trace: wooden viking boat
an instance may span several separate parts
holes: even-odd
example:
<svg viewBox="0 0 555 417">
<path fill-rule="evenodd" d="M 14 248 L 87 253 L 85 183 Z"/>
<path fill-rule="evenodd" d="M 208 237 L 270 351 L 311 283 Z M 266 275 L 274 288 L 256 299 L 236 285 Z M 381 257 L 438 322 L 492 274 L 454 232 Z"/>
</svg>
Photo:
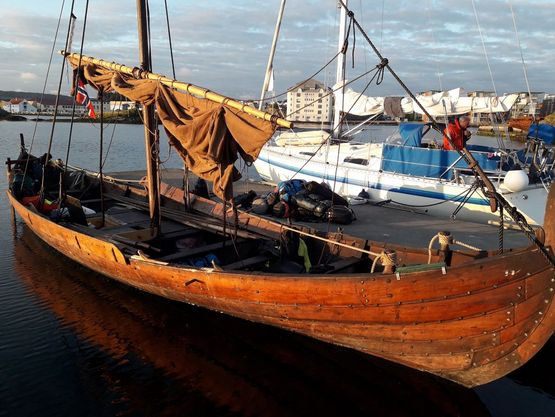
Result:
<svg viewBox="0 0 555 417">
<path fill-rule="evenodd" d="M 528 361 L 549 339 L 555 327 L 554 291 L 555 281 L 552 247 L 555 243 L 555 190 L 550 191 L 543 232 L 532 238 L 534 246 L 514 250 L 473 253 L 450 250 L 448 238 L 442 240 L 441 250 L 410 248 L 333 233 L 320 233 L 308 228 L 287 226 L 246 212 L 228 210 L 229 205 L 190 195 L 175 187 L 158 184 L 156 152 L 147 152 L 147 179 L 143 185 L 121 182 L 51 161 L 46 164 L 49 170 L 58 170 L 67 185 L 71 176 L 81 176 L 83 187 L 59 191 L 57 181 L 53 188 L 41 187 L 38 208 L 44 209 L 43 196 L 60 196 L 58 215 L 48 216 L 17 196 L 17 186 L 7 192 L 14 210 L 38 237 L 66 256 L 95 271 L 143 291 L 253 321 L 301 333 L 326 342 L 345 346 L 444 377 L 468 387 L 486 383 L 505 375 Z M 154 105 L 171 142 L 192 171 L 214 182 L 214 192 L 225 202 L 232 194 L 231 183 L 237 176 L 233 164 L 239 151 L 247 161 L 255 158 L 278 124 L 288 123 L 206 90 L 150 73 L 144 54 L 141 70 L 73 54 L 67 57 L 77 70 L 77 75 L 102 92 L 116 91 L 142 103 L 147 151 L 155 148 Z M 10 184 L 31 158 L 25 154 L 16 161 L 7 160 Z M 492 208 L 504 199 L 492 193 Z M 82 206 L 94 209 L 97 214 L 85 215 Z"/>
<path fill-rule="evenodd" d="M 205 307 L 238 317 L 294 331 L 328 342 L 349 347 L 441 376 L 467 386 L 480 385 L 496 379 L 519 367 L 532 357 L 550 337 L 555 327 L 555 318 L 553 305 L 554 270 L 537 248 L 529 247 L 500 254 L 492 252 L 478 254 L 454 251 L 450 253 L 450 266 L 438 266 L 446 254 L 436 250 L 432 253 L 434 263 L 426 270 L 411 271 L 410 265 L 427 264 L 428 249 L 413 249 L 334 234 L 324 235 L 308 229 L 300 229 L 311 254 L 316 258 L 323 251 L 332 269 L 323 274 L 271 273 L 265 263 L 281 260 L 260 248 L 264 245 L 278 245 L 281 233 L 287 226 L 247 213 L 240 212 L 237 240 L 230 234 L 221 241 L 221 222 L 208 220 L 222 218 L 223 204 L 195 196 L 191 214 L 185 211 L 182 203 L 183 191 L 169 186 L 163 187 L 162 204 L 164 234 L 150 240 L 149 217 L 141 209 L 148 205 L 144 189 L 107 182 L 103 185 L 106 195 L 106 226 L 98 229 L 68 222 L 56 222 L 18 201 L 8 192 L 11 204 L 30 229 L 49 245 L 63 254 L 87 267 L 126 284 L 163 297 Z M 396 250 L 398 267 L 395 272 L 384 273 L 385 266 L 379 266 L 370 274 L 370 251 L 381 253 L 385 249 Z M 555 234 L 555 192 L 551 190 L 545 228 L 546 244 L 552 247 Z M 207 253 L 215 253 L 222 262 L 218 267 L 193 267 L 179 262 Z M 176 240 L 185 237 L 202 236 L 205 245 L 190 250 L 176 249 Z M 99 221 L 97 217 L 87 219 L 91 225 Z M 228 250 L 234 245 L 240 256 L 237 261 L 235 251 Z"/>
<path fill-rule="evenodd" d="M 135 395 L 149 391 L 143 377 L 136 378 L 136 367 L 144 364 L 162 373 L 164 382 L 171 381 L 171 397 L 179 401 L 163 401 L 175 415 L 191 414 L 190 389 L 208 395 L 210 402 L 238 414 L 247 416 L 322 415 L 353 415 L 365 410 L 369 413 L 387 407 L 387 414 L 392 416 L 422 414 L 428 416 L 491 416 L 475 392 L 427 375 L 371 357 L 363 358 L 354 352 L 300 337 L 284 338 L 282 332 L 194 308 L 183 308 L 179 304 L 159 302 L 151 297 L 142 297 L 118 285 L 105 285 L 105 281 L 89 271 L 52 254 L 26 227 L 15 242 L 15 268 L 29 292 L 65 326 L 69 327 L 82 340 L 115 359 L 140 358 L 126 363 L 125 370 L 102 367 L 102 371 L 119 381 L 117 392 L 134 393 L 126 397 L 133 408 L 143 409 L 149 396 Z M 342 390 L 337 389 L 337 380 L 342 380 Z M 185 393 L 179 388 L 183 383 L 187 386 Z"/>
</svg>

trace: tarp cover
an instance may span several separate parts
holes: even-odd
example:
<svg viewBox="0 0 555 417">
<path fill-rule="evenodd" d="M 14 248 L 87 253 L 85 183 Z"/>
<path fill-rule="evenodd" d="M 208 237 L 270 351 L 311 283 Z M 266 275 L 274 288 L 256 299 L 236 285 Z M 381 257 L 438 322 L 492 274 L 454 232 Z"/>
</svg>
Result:
<svg viewBox="0 0 555 417">
<path fill-rule="evenodd" d="M 154 80 L 136 79 L 131 76 L 108 70 L 91 64 L 83 67 L 82 73 L 86 81 L 97 90 L 103 92 L 115 91 L 133 100 L 147 105 L 155 104 L 157 112 L 169 139 L 170 144 L 174 147 L 190 170 L 201 178 L 213 182 L 214 193 L 221 198 L 228 200 L 233 197 L 232 182 L 240 179 L 241 175 L 234 165 L 239 153 L 246 162 L 251 163 L 257 158 L 262 147 L 272 136 L 276 128 L 275 124 L 255 117 L 225 105 L 198 98 L 186 93 L 179 92 Z M 70 61 L 75 68 L 77 63 Z"/>
<path fill-rule="evenodd" d="M 528 137 L 538 139 L 544 141 L 546 144 L 551 145 L 555 144 L 555 126 L 547 124 L 531 124 L 528 133 Z"/>
<path fill-rule="evenodd" d="M 473 112 L 480 113 L 496 113 L 509 111 L 518 98 L 518 94 L 511 94 L 498 97 L 468 97 L 461 88 L 441 92 L 430 95 L 418 94 L 416 98 L 430 115 L 435 117 L 457 115 Z M 337 83 L 333 88 L 334 90 L 335 102 L 344 112 L 360 116 L 368 116 L 383 113 L 385 109 L 385 102 L 388 97 L 372 97 L 360 94 L 348 87 L 343 91 Z M 409 97 L 402 97 L 401 102 L 402 111 L 407 114 L 412 113 L 425 114 L 423 109 Z"/>
</svg>

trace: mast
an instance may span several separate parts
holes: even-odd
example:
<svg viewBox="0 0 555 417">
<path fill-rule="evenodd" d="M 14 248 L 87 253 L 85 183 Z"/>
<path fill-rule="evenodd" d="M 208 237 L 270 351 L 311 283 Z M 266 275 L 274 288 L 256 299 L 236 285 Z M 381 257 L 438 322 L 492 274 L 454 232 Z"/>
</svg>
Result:
<svg viewBox="0 0 555 417">
<path fill-rule="evenodd" d="M 342 86 L 339 92 L 343 97 L 345 86 L 344 88 L 345 72 L 345 53 L 340 53 L 343 49 L 346 35 L 347 19 L 347 14 L 348 0 L 344 0 L 345 6 L 339 5 L 340 9 L 339 35 L 338 38 L 338 51 L 339 53 L 337 63 L 336 80 L 336 84 L 340 84 Z M 341 136 L 340 127 L 339 128 L 341 113 L 341 109 L 336 103 L 334 106 L 334 119 L 332 129 L 333 135 L 336 139 Z"/>
<path fill-rule="evenodd" d="M 262 111 L 263 104 L 267 90 L 269 85 L 271 74 L 273 70 L 273 61 L 281 24 L 286 1 L 287 0 L 282 0 L 279 11 L 275 29 L 271 48 L 269 57 L 266 69 L 265 77 L 261 94 L 258 109 Z"/>
<path fill-rule="evenodd" d="M 160 230 L 160 205 L 158 159 L 159 139 L 155 131 L 154 104 L 149 105 L 143 105 L 143 116 L 145 139 L 145 143 L 147 174 L 147 181 L 149 205 L 150 222 L 151 234 L 159 234 Z M 147 25 L 147 11 L 146 0 L 137 0 L 137 16 L 141 70 L 152 71 L 151 63 L 148 26 Z"/>
</svg>

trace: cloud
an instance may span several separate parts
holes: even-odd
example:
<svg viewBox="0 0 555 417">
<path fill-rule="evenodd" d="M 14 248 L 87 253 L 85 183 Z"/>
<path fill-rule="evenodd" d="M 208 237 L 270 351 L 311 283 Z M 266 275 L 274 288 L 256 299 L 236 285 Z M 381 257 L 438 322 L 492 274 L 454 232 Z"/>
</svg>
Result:
<svg viewBox="0 0 555 417">
<path fill-rule="evenodd" d="M 411 89 L 420 91 L 438 87 L 492 90 L 493 86 L 482 46 L 483 39 L 496 88 L 499 93 L 526 89 L 520 55 L 513 27 L 512 16 L 506 0 L 474 0 L 483 36 L 479 32 L 471 3 L 452 0 L 423 0 L 417 8 L 410 0 L 386 1 L 382 19 L 381 2 L 350 1 L 355 15 L 372 40 Z M 169 3 L 174 57 L 179 78 L 233 97 L 258 97 L 262 83 L 280 0 L 261 2 L 254 0 L 212 0 L 208 2 L 183 1 Z M 317 72 L 336 54 L 338 17 L 336 0 L 288 0 L 274 64 L 276 90 L 280 92 Z M 0 28 L 0 89 L 11 89 L 19 82 L 36 91 L 42 90 L 59 11 L 51 10 L 38 0 L 29 0 L 24 5 L 12 7 L 3 13 L 3 23 Z M 534 91 L 555 92 L 555 55 L 550 53 L 550 40 L 555 39 L 555 28 L 546 16 L 555 16 L 555 3 L 551 0 L 512 0 L 519 36 L 531 86 Z M 135 10 L 128 3 L 99 0 L 91 3 L 84 45 L 85 54 L 133 66 L 139 65 Z M 150 5 L 154 71 L 167 75 L 172 73 L 163 0 L 151 0 Z M 352 79 L 375 66 L 379 60 L 358 32 L 355 43 L 350 39 L 347 78 Z M 378 95 L 399 94 L 402 90 L 387 73 L 383 84 L 370 86 L 368 92 Z M 61 58 L 55 54 L 47 88 L 53 89 L 59 79 Z M 78 9 L 73 51 L 80 49 L 84 10 Z M 317 74 L 316 78 L 333 85 L 335 77 L 335 61 L 329 67 Z M 63 48 L 67 20 L 63 19 L 54 51 Z M 39 77 L 25 80 L 20 74 L 29 72 L 30 64 L 38 64 L 31 70 Z M 365 77 L 353 87 L 362 90 L 370 78 Z M 355 69 L 351 69 L 353 45 Z M 70 87 L 65 76 L 65 93 Z"/>
<path fill-rule="evenodd" d="M 39 78 L 36 74 L 29 72 L 23 72 L 20 74 L 20 78 L 27 81 L 30 80 L 36 80 Z"/>
</svg>

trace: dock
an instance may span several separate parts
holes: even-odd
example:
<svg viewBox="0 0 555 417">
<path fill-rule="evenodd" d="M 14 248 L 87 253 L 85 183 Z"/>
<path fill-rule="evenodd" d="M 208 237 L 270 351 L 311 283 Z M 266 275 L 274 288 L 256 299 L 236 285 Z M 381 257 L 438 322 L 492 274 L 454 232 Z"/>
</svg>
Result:
<svg viewBox="0 0 555 417">
<path fill-rule="evenodd" d="M 482 224 L 452 219 L 434 217 L 421 212 L 398 207 L 388 207 L 374 204 L 352 205 L 357 218 L 351 225 L 341 225 L 325 222 L 298 222 L 293 220 L 292 225 L 299 224 L 323 231 L 335 232 L 340 229 L 346 234 L 371 240 L 416 247 L 427 247 L 432 237 L 440 231 L 450 231 L 454 239 L 484 250 L 497 250 L 499 243 L 499 226 Z M 234 183 L 235 194 L 240 194 L 252 190 L 259 195 L 269 191 L 273 188 L 271 184 L 248 179 Z M 523 233 L 517 230 L 505 229 L 503 242 L 506 249 L 529 246 L 529 241 Z M 162 181 L 177 187 L 182 187 L 183 181 L 183 169 L 166 169 L 161 171 Z M 145 171 L 136 171 L 114 172 L 107 175 L 123 179 L 138 180 L 145 176 Z M 289 224 L 287 219 L 281 219 L 269 216 L 272 220 Z M 190 186 L 192 190 L 196 178 L 190 178 Z"/>
</svg>

